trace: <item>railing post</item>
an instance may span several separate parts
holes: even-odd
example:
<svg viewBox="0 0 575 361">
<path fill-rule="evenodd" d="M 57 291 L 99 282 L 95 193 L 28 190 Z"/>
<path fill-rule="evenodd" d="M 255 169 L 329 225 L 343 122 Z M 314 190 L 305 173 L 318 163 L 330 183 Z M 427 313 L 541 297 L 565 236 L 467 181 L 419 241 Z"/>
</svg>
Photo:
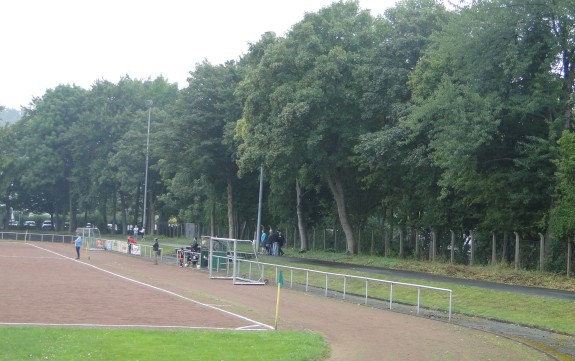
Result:
<svg viewBox="0 0 575 361">
<path fill-rule="evenodd" d="M 390 303 L 389 307 L 390 311 L 392 309 L 393 295 L 393 283 L 390 283 Z"/>
<path fill-rule="evenodd" d="M 365 303 L 367 306 L 368 298 L 368 281 L 366 278 L 365 283 Z"/>
<path fill-rule="evenodd" d="M 417 291 L 417 315 L 419 315 L 420 307 L 420 293 L 421 289 L 419 286 L 417 289 L 418 293 Z"/>
</svg>

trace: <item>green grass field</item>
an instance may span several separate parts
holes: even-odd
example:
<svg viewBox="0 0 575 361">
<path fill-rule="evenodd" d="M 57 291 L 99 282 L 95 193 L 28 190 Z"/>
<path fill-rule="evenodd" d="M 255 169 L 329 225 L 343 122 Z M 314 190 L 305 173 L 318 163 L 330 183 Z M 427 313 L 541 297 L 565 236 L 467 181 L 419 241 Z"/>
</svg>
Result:
<svg viewBox="0 0 575 361">
<path fill-rule="evenodd" d="M 62 328 L 23 327 L 0 327 L 0 361 L 31 360 L 137 360 L 141 361 L 172 360 L 219 360 L 242 361 L 265 360 L 306 361 L 327 359 L 329 348 L 321 336 L 311 333 L 278 331 L 274 332 L 187 331 L 157 330 Z"/>
</svg>

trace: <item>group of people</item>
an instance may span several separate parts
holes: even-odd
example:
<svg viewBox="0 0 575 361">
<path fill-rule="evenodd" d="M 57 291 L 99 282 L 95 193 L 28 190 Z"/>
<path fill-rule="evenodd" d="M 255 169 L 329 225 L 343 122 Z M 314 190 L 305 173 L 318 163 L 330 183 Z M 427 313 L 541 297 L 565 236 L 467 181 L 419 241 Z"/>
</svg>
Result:
<svg viewBox="0 0 575 361">
<path fill-rule="evenodd" d="M 266 233 L 264 228 L 262 227 L 261 231 L 260 246 L 263 247 L 264 253 L 275 256 L 283 256 L 284 254 L 282 247 L 286 245 L 286 240 L 282 233 L 279 229 L 274 232 L 272 228 L 269 229 L 269 233 Z"/>
<path fill-rule="evenodd" d="M 82 236 L 79 232 L 76 232 L 76 238 L 74 239 L 74 243 L 76 251 L 76 256 L 77 254 L 76 260 L 80 260 L 80 251 L 84 240 Z M 159 245 L 158 238 L 155 238 L 152 248 L 156 257 L 160 254 L 160 250 Z M 128 239 L 128 254 L 132 253 L 131 252 L 131 249 L 133 244 L 137 244 L 137 242 L 130 236 Z M 197 243 L 195 243 L 196 245 L 197 247 Z M 157 258 L 156 258 L 156 262 L 157 262 Z"/>
<path fill-rule="evenodd" d="M 179 267 L 184 267 L 197 266 L 198 261 L 201 255 L 201 248 L 197 242 L 197 238 L 194 238 L 194 242 L 185 250 L 182 246 L 178 252 L 178 261 Z"/>
</svg>

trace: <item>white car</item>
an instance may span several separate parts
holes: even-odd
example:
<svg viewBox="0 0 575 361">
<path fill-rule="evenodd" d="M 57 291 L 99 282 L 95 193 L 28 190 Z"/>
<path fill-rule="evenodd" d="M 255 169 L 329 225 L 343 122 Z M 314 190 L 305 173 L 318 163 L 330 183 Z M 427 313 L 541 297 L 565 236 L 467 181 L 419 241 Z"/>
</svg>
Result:
<svg viewBox="0 0 575 361">
<path fill-rule="evenodd" d="M 52 222 L 48 220 L 44 221 L 43 222 L 41 228 L 41 229 L 46 230 L 52 230 L 53 228 Z"/>
<path fill-rule="evenodd" d="M 29 228 L 35 228 L 36 226 L 36 225 L 35 221 L 25 221 L 24 223 L 24 227 Z"/>
</svg>

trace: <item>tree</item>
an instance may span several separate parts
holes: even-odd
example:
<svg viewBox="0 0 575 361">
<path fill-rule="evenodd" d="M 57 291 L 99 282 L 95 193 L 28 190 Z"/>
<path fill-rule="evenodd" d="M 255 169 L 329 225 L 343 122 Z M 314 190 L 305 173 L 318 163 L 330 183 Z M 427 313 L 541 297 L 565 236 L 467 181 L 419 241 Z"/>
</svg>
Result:
<svg viewBox="0 0 575 361">
<path fill-rule="evenodd" d="M 370 125 L 362 121 L 359 102 L 369 56 L 373 42 L 373 19 L 367 11 L 360 11 L 357 2 L 339 2 L 314 14 L 307 14 L 304 20 L 294 26 L 286 38 L 267 48 L 256 70 L 248 74 L 246 81 L 241 88 L 246 128 L 246 136 L 240 166 L 256 154 L 272 172 L 272 178 L 305 188 L 312 185 L 304 184 L 301 173 L 310 170 L 317 175 L 329 186 L 336 204 L 340 223 L 346 236 L 346 250 L 351 253 L 356 253 L 355 237 L 349 219 L 346 193 L 352 190 L 359 191 L 355 168 L 350 161 L 351 150 L 361 133 L 367 131 Z M 260 153 L 252 150 L 263 149 Z"/>
<path fill-rule="evenodd" d="M 236 122 L 241 116 L 241 109 L 234 95 L 234 91 L 239 80 L 236 63 L 231 61 L 217 66 L 205 61 L 197 66 L 188 79 L 188 87 L 183 89 L 175 110 L 177 114 L 170 126 L 166 127 L 162 169 L 165 174 L 171 174 L 177 179 L 184 177 L 190 179 L 199 179 L 203 177 L 213 188 L 214 192 L 207 193 L 212 202 L 216 202 L 215 196 L 221 192 L 227 193 L 227 205 L 228 237 L 233 238 L 237 233 L 234 208 L 236 195 L 234 189 L 237 185 L 237 167 L 234 160 L 235 147 L 233 137 Z"/>
</svg>

